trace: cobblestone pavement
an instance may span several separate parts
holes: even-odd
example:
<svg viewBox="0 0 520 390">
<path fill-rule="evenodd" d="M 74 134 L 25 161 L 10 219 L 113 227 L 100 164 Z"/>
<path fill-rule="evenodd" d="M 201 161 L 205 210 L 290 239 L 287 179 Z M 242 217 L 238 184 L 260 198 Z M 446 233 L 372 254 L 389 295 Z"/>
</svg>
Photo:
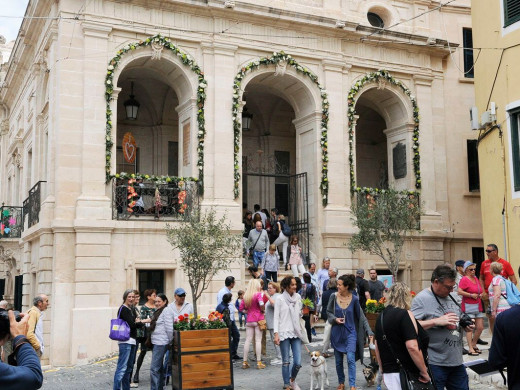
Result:
<svg viewBox="0 0 520 390">
<path fill-rule="evenodd" d="M 113 377 L 118 356 L 100 360 L 87 365 L 47 370 L 44 374 L 44 384 L 42 389 L 47 390 L 94 390 L 111 389 L 113 385 Z M 256 370 L 255 364 L 251 364 L 251 368 L 246 370 L 241 369 L 241 362 L 235 362 L 234 367 L 235 390 L 262 390 L 281 389 L 283 384 L 281 373 L 281 366 L 272 366 L 268 363 L 274 356 L 274 349 L 268 335 L 267 346 L 267 356 L 266 360 L 267 368 L 263 370 Z M 496 389 L 501 388 L 496 385 L 502 378 L 496 376 L 480 378 L 469 371 L 470 375 L 470 390 Z M 310 388 L 310 358 L 304 349 L 302 361 L 302 368 L 297 378 L 297 382 L 303 390 Z M 143 364 L 140 374 L 141 381 L 139 385 L 140 389 L 149 389 L 150 385 L 149 367 L 152 353 L 148 353 Z M 335 389 L 338 384 L 334 360 L 332 356 L 327 361 L 327 370 L 330 382 L 328 389 Z M 361 370 L 362 367 L 358 361 L 356 384 L 358 389 L 375 389 L 375 387 L 368 387 Z M 308 346 L 311 351 L 321 349 L 322 344 L 319 334 L 315 341 Z M 245 334 L 241 330 L 241 341 L 238 354 L 242 355 Z M 487 349 L 489 345 L 482 348 L 484 352 L 481 357 L 487 360 Z M 346 376 L 348 381 L 347 365 L 345 361 Z M 465 360 L 475 359 L 465 356 Z M 368 348 L 364 352 L 368 357 Z M 166 390 L 171 389 L 169 385 Z M 488 341 L 490 337 L 485 337 Z"/>
</svg>

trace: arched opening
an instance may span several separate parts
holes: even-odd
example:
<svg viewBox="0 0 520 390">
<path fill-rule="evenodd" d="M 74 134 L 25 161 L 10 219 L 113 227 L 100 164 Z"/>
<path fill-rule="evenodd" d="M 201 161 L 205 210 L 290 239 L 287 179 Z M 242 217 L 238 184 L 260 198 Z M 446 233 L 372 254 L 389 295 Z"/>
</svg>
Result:
<svg viewBox="0 0 520 390">
<path fill-rule="evenodd" d="M 412 160 L 412 138 L 414 127 L 409 105 L 405 101 L 401 93 L 394 91 L 392 87 L 372 85 L 366 88 L 361 94 L 357 100 L 355 108 L 357 116 L 355 131 L 355 142 L 356 186 L 363 187 L 385 189 L 390 187 L 401 190 L 407 190 L 415 187 L 413 181 L 414 176 Z"/>
<path fill-rule="evenodd" d="M 153 60 L 149 57 L 143 57 L 133 61 L 123 69 L 118 80 L 118 86 L 121 90 L 117 103 L 116 168 L 116 172 L 137 173 L 143 173 L 159 176 L 190 176 L 193 163 L 191 119 L 189 113 L 183 113 L 185 107 L 179 106 L 190 99 L 190 90 L 189 85 L 184 75 L 176 65 L 165 59 Z M 136 120 L 128 119 L 124 104 L 130 98 L 132 85 L 134 98 L 140 103 Z M 130 132 L 135 140 L 135 148 L 123 145 L 123 137 Z M 127 154 L 125 159 L 125 146 Z"/>
<path fill-rule="evenodd" d="M 197 100 L 194 96 L 193 82 L 198 82 L 190 79 L 175 56 L 167 51 L 158 57 L 145 52 L 130 57 L 114 80 L 118 88 L 117 105 L 113 110 L 117 112 L 117 118 L 113 133 L 116 177 L 114 184 L 114 200 L 113 217 L 117 219 L 126 219 L 133 216 L 152 216 L 156 219 L 180 217 L 198 201 L 196 184 L 179 178 L 197 176 Z M 137 101 L 138 108 L 137 117 L 131 119 L 125 106 L 129 100 Z"/>
<path fill-rule="evenodd" d="M 312 90 L 313 85 L 307 85 L 306 81 L 294 71 L 287 69 L 277 72 L 272 69 L 261 69 L 246 77 L 242 102 L 248 113 L 253 114 L 250 129 L 242 131 L 242 201 L 251 211 L 256 203 L 266 209 L 277 208 L 280 214 L 284 214 L 294 233 L 299 236 L 301 245 L 307 254 L 313 253 L 317 250 L 309 240 L 309 236 L 312 226 L 316 226 L 314 210 L 319 203 L 319 184 L 320 180 L 318 168 L 320 153 L 317 134 L 319 130 L 321 116 L 319 94 L 314 94 Z"/>
</svg>

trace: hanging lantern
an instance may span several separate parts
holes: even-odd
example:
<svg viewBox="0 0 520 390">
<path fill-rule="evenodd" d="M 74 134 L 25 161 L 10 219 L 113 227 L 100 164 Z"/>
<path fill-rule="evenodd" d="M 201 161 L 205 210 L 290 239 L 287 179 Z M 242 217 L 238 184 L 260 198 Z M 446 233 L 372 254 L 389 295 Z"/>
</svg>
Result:
<svg viewBox="0 0 520 390">
<path fill-rule="evenodd" d="M 248 111 L 246 106 L 244 106 L 242 113 L 242 131 L 249 131 L 250 129 L 251 123 L 253 116 L 254 115 L 249 112 Z"/>
<path fill-rule="evenodd" d="M 137 118 L 138 112 L 140 105 L 140 103 L 136 100 L 134 95 L 133 92 L 134 83 L 132 80 L 131 85 L 131 91 L 130 98 L 124 102 L 125 109 L 126 113 L 126 118 L 129 120 L 136 120 Z"/>
</svg>

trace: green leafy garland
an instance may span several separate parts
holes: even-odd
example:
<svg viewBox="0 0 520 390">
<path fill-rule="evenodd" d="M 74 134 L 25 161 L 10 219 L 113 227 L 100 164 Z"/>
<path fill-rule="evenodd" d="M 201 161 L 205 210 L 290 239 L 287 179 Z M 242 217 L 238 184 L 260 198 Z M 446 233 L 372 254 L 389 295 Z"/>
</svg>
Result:
<svg viewBox="0 0 520 390">
<path fill-rule="evenodd" d="M 263 57 L 257 60 L 253 61 L 242 67 L 234 79 L 233 90 L 233 101 L 232 110 L 234 134 L 234 193 L 235 199 L 239 197 L 240 191 L 239 187 L 240 183 L 240 169 L 239 156 L 242 126 L 239 111 L 241 95 L 241 83 L 247 73 L 251 72 L 262 66 L 276 65 L 280 62 L 284 62 L 293 67 L 296 71 L 309 77 L 319 88 L 322 101 L 321 138 L 320 142 L 322 153 L 322 174 L 320 186 L 323 206 L 328 205 L 328 192 L 329 188 L 328 181 L 328 163 L 327 138 L 329 115 L 329 104 L 326 91 L 318 81 L 318 77 L 308 69 L 300 64 L 290 55 L 281 51 L 279 52 L 274 52 L 271 57 Z"/>
<path fill-rule="evenodd" d="M 405 94 L 409 97 L 412 103 L 414 124 L 412 149 L 413 155 L 413 163 L 415 178 L 415 187 L 417 191 L 403 191 L 409 194 L 413 194 L 418 193 L 421 188 L 421 181 L 419 143 L 419 109 L 415 98 L 412 93 L 402 82 L 397 80 L 385 70 L 378 70 L 378 71 L 367 74 L 355 83 L 349 92 L 348 97 L 348 111 L 347 113 L 349 125 L 349 153 L 350 175 L 351 192 L 370 193 L 371 194 L 385 191 L 377 188 L 357 187 L 355 179 L 353 155 L 354 122 L 356 98 L 357 93 L 367 84 L 372 83 L 377 83 L 380 79 L 384 79 L 393 85 L 400 87 Z"/>
<path fill-rule="evenodd" d="M 204 105 L 206 97 L 206 92 L 207 82 L 201 69 L 190 55 L 185 53 L 172 43 L 169 38 L 163 36 L 159 34 L 138 42 L 125 45 L 122 49 L 118 50 L 116 56 L 110 60 L 107 69 L 107 74 L 105 79 L 106 119 L 106 163 L 105 167 L 107 184 L 113 178 L 124 178 L 137 177 L 156 182 L 177 182 L 181 180 L 189 180 L 198 181 L 194 178 L 183 178 L 166 176 L 144 175 L 140 174 L 134 175 L 129 175 L 125 173 L 111 175 L 111 162 L 113 141 L 112 134 L 112 111 L 110 107 L 114 85 L 113 82 L 114 73 L 123 55 L 131 51 L 144 47 L 149 46 L 153 43 L 162 45 L 178 57 L 183 64 L 191 69 L 198 76 L 197 103 L 198 109 L 197 113 L 198 131 L 197 135 L 198 141 L 197 151 L 198 157 L 197 164 L 199 176 L 197 180 L 201 183 L 199 187 L 202 192 L 203 187 L 204 167 L 204 146 L 205 128 Z"/>
</svg>

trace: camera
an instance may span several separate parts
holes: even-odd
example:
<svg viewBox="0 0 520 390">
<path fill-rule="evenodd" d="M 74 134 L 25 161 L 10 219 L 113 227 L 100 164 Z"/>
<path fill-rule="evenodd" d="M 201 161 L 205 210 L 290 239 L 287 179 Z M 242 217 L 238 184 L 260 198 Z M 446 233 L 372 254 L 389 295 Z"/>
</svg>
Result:
<svg viewBox="0 0 520 390">
<path fill-rule="evenodd" d="M 5 326 L 9 327 L 9 320 L 8 311 L 4 309 L 0 308 L 0 323 L 4 323 L 1 325 L 8 324 Z M 20 322 L 22 318 L 19 311 L 13 311 L 15 318 L 17 322 Z"/>
<path fill-rule="evenodd" d="M 462 328 L 465 328 L 474 324 L 474 323 L 473 319 L 469 317 L 466 313 L 462 313 L 460 317 L 459 324 Z"/>
</svg>

